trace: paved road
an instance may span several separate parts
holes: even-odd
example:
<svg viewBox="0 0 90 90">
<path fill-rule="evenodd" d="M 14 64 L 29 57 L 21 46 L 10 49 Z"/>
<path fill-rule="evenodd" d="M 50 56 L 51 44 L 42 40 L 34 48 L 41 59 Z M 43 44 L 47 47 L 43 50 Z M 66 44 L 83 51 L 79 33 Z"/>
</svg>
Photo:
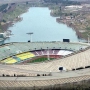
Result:
<svg viewBox="0 0 90 90">
<path fill-rule="evenodd" d="M 53 72 L 52 71 L 51 76 L 43 76 L 29 77 L 0 77 L 0 80 L 15 80 L 20 81 L 18 80 L 22 81 L 21 80 L 27 81 L 32 80 L 43 80 L 56 79 L 69 78 L 73 77 L 86 76 L 84 75 L 89 76 L 90 76 L 90 69 L 88 68 L 89 69 L 85 69 L 73 71 L 64 72 L 66 71 L 55 73 L 57 72 Z M 30 70 L 29 72 L 31 72 Z M 27 70 L 27 72 L 28 72 L 28 71 Z M 34 74 L 34 71 L 33 72 Z M 36 72 L 35 71 L 35 73 L 36 73 Z M 42 72 L 41 71 L 41 73 L 42 73 Z"/>
<path fill-rule="evenodd" d="M 49 74 L 51 72 L 46 72 L 36 71 L 26 70 L 17 68 L 11 67 L 8 65 L 1 65 L 0 63 L 0 69 L 2 70 L 6 70 L 18 72 L 26 73 L 30 73 L 41 74 Z"/>
</svg>

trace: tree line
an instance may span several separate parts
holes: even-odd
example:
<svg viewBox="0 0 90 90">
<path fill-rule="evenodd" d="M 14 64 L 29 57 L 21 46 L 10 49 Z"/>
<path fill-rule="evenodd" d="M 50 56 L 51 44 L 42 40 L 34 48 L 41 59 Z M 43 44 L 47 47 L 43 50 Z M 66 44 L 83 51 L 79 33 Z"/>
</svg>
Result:
<svg viewBox="0 0 90 90">
<path fill-rule="evenodd" d="M 5 10 L 7 8 L 8 4 L 4 4 L 0 6 L 0 12 Z"/>
<path fill-rule="evenodd" d="M 57 3 L 55 4 L 61 3 L 65 5 L 80 5 L 80 2 L 76 1 L 63 0 L 44 0 L 44 2 L 49 3 Z"/>
</svg>

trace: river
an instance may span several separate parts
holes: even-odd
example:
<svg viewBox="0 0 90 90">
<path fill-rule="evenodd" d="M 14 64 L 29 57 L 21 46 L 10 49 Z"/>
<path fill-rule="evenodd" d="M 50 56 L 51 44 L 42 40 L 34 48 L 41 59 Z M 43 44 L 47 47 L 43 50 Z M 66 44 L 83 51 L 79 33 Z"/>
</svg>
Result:
<svg viewBox="0 0 90 90">
<path fill-rule="evenodd" d="M 20 16 L 21 18 L 22 16 L 23 20 L 14 24 L 14 25 L 8 28 L 8 30 L 11 30 L 13 35 L 11 35 L 11 37 L 9 39 L 5 40 L 5 43 L 12 42 L 28 42 L 26 41 L 30 40 L 30 35 L 29 35 L 26 33 L 33 32 L 32 37 L 32 41 L 35 41 L 33 42 L 38 41 L 62 41 L 64 39 L 70 39 L 70 41 L 75 42 L 82 41 L 80 40 L 79 40 L 77 36 L 75 31 L 72 28 L 68 27 L 64 24 L 60 24 L 56 22 L 56 17 L 54 17 L 50 16 L 50 10 L 46 7 L 32 7 L 28 10 L 29 11 L 25 13 Z"/>
</svg>

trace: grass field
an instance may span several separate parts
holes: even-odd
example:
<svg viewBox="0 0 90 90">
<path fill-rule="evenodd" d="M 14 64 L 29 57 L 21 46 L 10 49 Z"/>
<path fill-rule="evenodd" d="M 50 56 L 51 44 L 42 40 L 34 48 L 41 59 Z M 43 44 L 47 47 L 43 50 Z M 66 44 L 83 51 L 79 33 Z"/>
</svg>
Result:
<svg viewBox="0 0 90 90">
<path fill-rule="evenodd" d="M 48 58 L 46 57 L 40 57 L 35 59 L 31 61 L 30 62 L 30 63 L 39 62 L 49 61 L 48 60 Z M 50 58 L 50 60 L 53 60 L 55 58 Z"/>
</svg>

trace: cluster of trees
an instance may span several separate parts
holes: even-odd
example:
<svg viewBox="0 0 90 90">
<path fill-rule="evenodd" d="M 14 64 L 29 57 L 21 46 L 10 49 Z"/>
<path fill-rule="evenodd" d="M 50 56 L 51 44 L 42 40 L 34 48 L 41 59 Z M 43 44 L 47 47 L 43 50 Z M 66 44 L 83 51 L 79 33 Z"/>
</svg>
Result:
<svg viewBox="0 0 90 90">
<path fill-rule="evenodd" d="M 8 4 L 3 4 L 5 5 L 1 5 L 0 8 L 0 12 L 5 10 L 7 8 Z"/>
<path fill-rule="evenodd" d="M 55 4 L 61 3 L 65 5 L 80 5 L 80 2 L 75 1 L 63 0 L 44 0 L 44 2 L 49 3 L 57 3 Z"/>
<path fill-rule="evenodd" d="M 0 8 L 0 12 L 5 13 L 10 9 L 12 8 L 13 5 L 14 7 L 15 3 L 11 3 L 11 5 L 5 4 L 1 5 Z M 8 7 L 8 8 L 7 9 L 7 7 Z"/>
</svg>

